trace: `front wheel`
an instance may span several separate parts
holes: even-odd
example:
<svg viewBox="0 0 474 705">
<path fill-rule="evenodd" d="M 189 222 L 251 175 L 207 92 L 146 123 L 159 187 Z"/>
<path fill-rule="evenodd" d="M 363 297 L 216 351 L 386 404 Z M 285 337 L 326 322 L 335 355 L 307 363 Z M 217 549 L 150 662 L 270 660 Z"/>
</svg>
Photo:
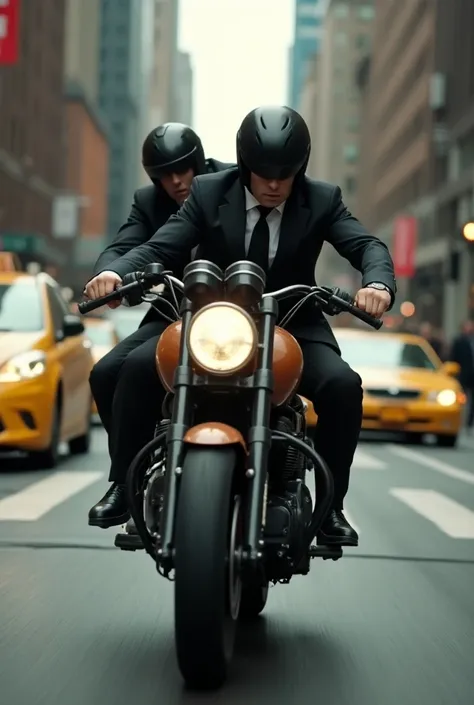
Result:
<svg viewBox="0 0 474 705">
<path fill-rule="evenodd" d="M 185 455 L 180 484 L 175 533 L 175 634 L 178 665 L 186 683 L 190 688 L 211 689 L 220 687 L 226 679 L 227 667 L 233 652 L 236 622 L 240 606 L 241 582 L 236 558 L 241 529 L 240 498 L 234 497 L 233 488 L 234 473 L 238 457 L 234 446 L 214 448 L 190 448 Z"/>
<path fill-rule="evenodd" d="M 243 587 L 241 601 L 239 617 L 243 619 L 250 620 L 256 618 L 262 612 L 266 605 L 269 589 L 269 583 L 266 581 L 264 585 L 255 584 L 251 584 Z"/>
<path fill-rule="evenodd" d="M 439 447 L 450 448 L 454 448 L 457 444 L 458 438 L 458 434 L 452 435 L 443 435 L 441 434 L 437 436 L 437 444 Z"/>
</svg>

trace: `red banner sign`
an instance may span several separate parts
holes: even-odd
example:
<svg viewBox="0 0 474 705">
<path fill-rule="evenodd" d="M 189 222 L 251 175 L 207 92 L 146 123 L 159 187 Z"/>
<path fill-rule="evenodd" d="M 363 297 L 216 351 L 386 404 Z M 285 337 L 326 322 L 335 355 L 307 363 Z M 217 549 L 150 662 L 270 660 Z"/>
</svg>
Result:
<svg viewBox="0 0 474 705">
<path fill-rule="evenodd" d="M 412 216 L 400 216 L 396 218 L 394 226 L 393 249 L 393 258 L 396 278 L 403 277 L 410 278 L 415 275 L 416 267 L 417 229 L 417 219 Z"/>
<path fill-rule="evenodd" d="M 19 10 L 20 0 L 0 0 L 0 65 L 9 65 L 14 64 L 18 61 L 19 31 Z"/>
</svg>

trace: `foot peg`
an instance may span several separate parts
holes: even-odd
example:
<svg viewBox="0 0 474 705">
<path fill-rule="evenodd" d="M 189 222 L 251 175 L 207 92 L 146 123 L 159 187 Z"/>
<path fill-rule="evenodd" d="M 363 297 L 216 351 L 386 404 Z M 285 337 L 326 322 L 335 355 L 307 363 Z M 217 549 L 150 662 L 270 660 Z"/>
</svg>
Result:
<svg viewBox="0 0 474 705">
<path fill-rule="evenodd" d="M 309 552 L 310 558 L 323 558 L 323 560 L 331 559 L 335 561 L 339 559 L 343 556 L 343 552 L 342 547 L 338 546 L 323 546 L 311 545 Z"/>
<path fill-rule="evenodd" d="M 115 538 L 114 545 L 121 550 L 128 551 L 144 550 L 144 546 L 142 540 L 138 534 L 118 533 Z"/>
</svg>

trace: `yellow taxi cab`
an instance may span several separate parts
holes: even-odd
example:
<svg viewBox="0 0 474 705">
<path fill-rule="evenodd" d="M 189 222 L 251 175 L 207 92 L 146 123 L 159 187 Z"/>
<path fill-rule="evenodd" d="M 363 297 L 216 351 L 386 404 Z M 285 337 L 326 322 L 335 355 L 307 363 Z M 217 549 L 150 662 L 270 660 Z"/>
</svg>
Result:
<svg viewBox="0 0 474 705">
<path fill-rule="evenodd" d="M 0 273 L 0 454 L 9 451 L 26 451 L 36 467 L 53 468 L 59 459 L 59 444 L 66 441 L 72 454 L 88 453 L 90 440 L 91 398 L 88 380 L 93 363 L 90 341 L 86 338 L 81 318 L 70 313 L 56 282 L 46 274 L 32 275 L 3 269 Z"/>
<path fill-rule="evenodd" d="M 403 432 L 410 442 L 421 443 L 424 434 L 434 434 L 440 447 L 455 447 L 462 423 L 463 406 L 466 400 L 460 384 L 454 377 L 460 372 L 457 363 L 441 361 L 433 349 L 424 338 L 412 334 L 390 333 L 376 333 L 341 328 L 334 330 L 344 360 L 361 376 L 364 390 L 363 413 L 363 430 Z"/>
<path fill-rule="evenodd" d="M 87 336 L 91 342 L 92 346 L 92 352 L 94 363 L 98 362 L 101 358 L 113 349 L 119 343 L 119 338 L 114 324 L 108 319 L 91 317 L 85 320 L 85 328 Z M 97 408 L 94 400 L 92 400 L 92 413 L 97 416 Z"/>
</svg>

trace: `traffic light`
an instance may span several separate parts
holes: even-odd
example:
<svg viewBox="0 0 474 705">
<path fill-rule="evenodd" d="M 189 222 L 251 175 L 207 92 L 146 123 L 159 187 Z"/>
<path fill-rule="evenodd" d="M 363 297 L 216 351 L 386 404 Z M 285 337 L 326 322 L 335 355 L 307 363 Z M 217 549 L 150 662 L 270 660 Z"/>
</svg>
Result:
<svg viewBox="0 0 474 705">
<path fill-rule="evenodd" d="M 474 244 L 474 222 L 468 222 L 463 226 L 462 233 L 465 240 L 469 242 L 473 242 Z"/>
</svg>

